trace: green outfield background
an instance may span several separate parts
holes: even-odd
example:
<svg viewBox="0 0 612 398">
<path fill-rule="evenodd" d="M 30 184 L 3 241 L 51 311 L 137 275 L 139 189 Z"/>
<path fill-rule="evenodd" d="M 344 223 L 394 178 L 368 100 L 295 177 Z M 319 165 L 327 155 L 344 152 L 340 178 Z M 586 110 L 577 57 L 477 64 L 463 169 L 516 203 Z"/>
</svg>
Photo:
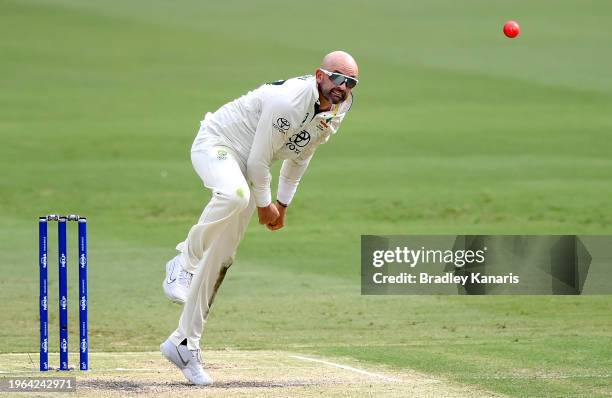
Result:
<svg viewBox="0 0 612 398">
<path fill-rule="evenodd" d="M 0 1 L 0 190 L 0 352 L 37 352 L 37 215 L 74 212 L 88 216 L 90 233 L 90 322 L 92 351 L 154 351 L 175 326 L 181 309 L 167 302 L 160 288 L 165 265 L 209 198 L 191 167 L 188 151 L 204 114 L 266 81 L 312 73 L 325 53 L 338 48 L 352 52 L 361 67 L 361 84 L 355 91 L 355 104 L 339 133 L 318 151 L 288 212 L 287 228 L 273 234 L 253 222 L 217 299 L 203 342 L 203 348 L 283 349 L 312 354 L 344 356 L 416 370 L 517 397 L 612 396 L 612 298 L 608 296 L 558 297 L 360 297 L 359 245 L 361 234 L 443 233 L 448 234 L 606 234 L 612 232 L 612 33 L 609 22 L 612 3 L 605 1 L 436 1 L 432 2 L 374 1 L 294 2 L 272 1 L 41 1 Z M 56 279 L 51 273 L 51 350 L 57 350 L 55 301 Z M 506 19 L 517 19 L 522 25 L 521 37 L 509 41 L 500 32 Z M 71 275 L 71 296 L 75 297 L 77 276 Z M 71 229 L 71 252 L 74 259 L 76 237 Z M 52 247 L 50 265 L 57 266 Z"/>
</svg>

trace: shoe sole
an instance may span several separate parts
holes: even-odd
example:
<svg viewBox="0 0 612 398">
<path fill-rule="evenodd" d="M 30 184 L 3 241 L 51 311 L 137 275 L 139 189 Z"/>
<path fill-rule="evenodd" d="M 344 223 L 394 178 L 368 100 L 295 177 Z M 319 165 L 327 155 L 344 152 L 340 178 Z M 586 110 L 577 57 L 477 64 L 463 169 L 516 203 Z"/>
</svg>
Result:
<svg viewBox="0 0 612 398">
<path fill-rule="evenodd" d="M 164 292 L 165 295 L 168 299 L 170 301 L 173 303 L 180 305 L 184 305 L 185 303 L 185 301 L 181 299 L 174 297 L 176 298 L 171 298 L 167 290 L 166 291 L 166 286 L 165 279 L 162 285 Z"/>
<path fill-rule="evenodd" d="M 186 367 L 187 368 L 185 368 L 181 370 L 184 376 L 187 380 L 195 385 L 204 386 L 209 386 L 213 384 L 213 381 L 211 380 L 204 383 L 196 383 L 196 382 L 192 380 L 192 374 L 190 369 Z"/>
<path fill-rule="evenodd" d="M 185 300 L 179 298 L 175 296 L 171 296 L 168 291 L 166 285 L 168 285 L 167 281 L 168 277 L 166 276 L 162 282 L 162 286 L 164 293 L 169 300 L 173 303 L 181 305 L 185 304 Z M 169 267 L 170 265 L 172 260 L 170 260 L 166 265 L 166 274 L 169 274 Z"/>
</svg>

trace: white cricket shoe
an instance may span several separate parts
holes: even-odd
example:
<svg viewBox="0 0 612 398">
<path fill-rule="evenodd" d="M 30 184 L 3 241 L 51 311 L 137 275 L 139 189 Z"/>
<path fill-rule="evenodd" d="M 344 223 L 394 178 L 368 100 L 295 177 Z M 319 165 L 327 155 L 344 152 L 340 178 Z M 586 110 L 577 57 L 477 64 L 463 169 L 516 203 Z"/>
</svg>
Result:
<svg viewBox="0 0 612 398">
<path fill-rule="evenodd" d="M 160 345 L 160 350 L 164 357 L 174 364 L 180 369 L 187 380 L 194 384 L 206 386 L 213 384 L 213 380 L 204 370 L 202 366 L 202 360 L 200 350 L 189 350 L 186 345 L 176 346 L 168 339 Z"/>
<path fill-rule="evenodd" d="M 182 261 L 182 254 L 178 254 L 166 264 L 166 277 L 162 284 L 165 295 L 173 302 L 180 304 L 184 304 L 186 300 L 193 275 L 193 274 L 183 270 Z"/>
</svg>

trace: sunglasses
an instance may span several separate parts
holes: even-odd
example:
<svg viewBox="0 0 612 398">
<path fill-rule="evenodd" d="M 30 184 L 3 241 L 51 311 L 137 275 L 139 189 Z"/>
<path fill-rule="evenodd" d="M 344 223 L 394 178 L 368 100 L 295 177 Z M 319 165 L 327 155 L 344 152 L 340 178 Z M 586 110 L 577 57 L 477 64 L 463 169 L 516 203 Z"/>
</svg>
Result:
<svg viewBox="0 0 612 398">
<path fill-rule="evenodd" d="M 336 72 L 331 72 L 321 68 L 319 69 L 328 76 L 334 85 L 339 86 L 345 84 L 347 88 L 351 89 L 355 87 L 359 82 L 356 78 L 344 75 L 340 73 Z"/>
</svg>

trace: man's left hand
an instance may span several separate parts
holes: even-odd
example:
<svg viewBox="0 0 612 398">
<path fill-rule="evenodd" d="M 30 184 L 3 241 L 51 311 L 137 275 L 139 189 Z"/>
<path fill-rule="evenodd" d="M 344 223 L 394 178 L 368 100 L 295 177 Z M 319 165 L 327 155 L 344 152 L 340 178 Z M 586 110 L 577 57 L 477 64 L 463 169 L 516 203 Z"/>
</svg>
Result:
<svg viewBox="0 0 612 398">
<path fill-rule="evenodd" d="M 287 207 L 281 205 L 277 203 L 273 203 L 273 204 L 277 209 L 279 213 L 279 217 L 272 223 L 267 224 L 267 228 L 272 231 L 275 231 L 281 229 L 284 225 L 284 221 L 287 208 Z"/>
</svg>

